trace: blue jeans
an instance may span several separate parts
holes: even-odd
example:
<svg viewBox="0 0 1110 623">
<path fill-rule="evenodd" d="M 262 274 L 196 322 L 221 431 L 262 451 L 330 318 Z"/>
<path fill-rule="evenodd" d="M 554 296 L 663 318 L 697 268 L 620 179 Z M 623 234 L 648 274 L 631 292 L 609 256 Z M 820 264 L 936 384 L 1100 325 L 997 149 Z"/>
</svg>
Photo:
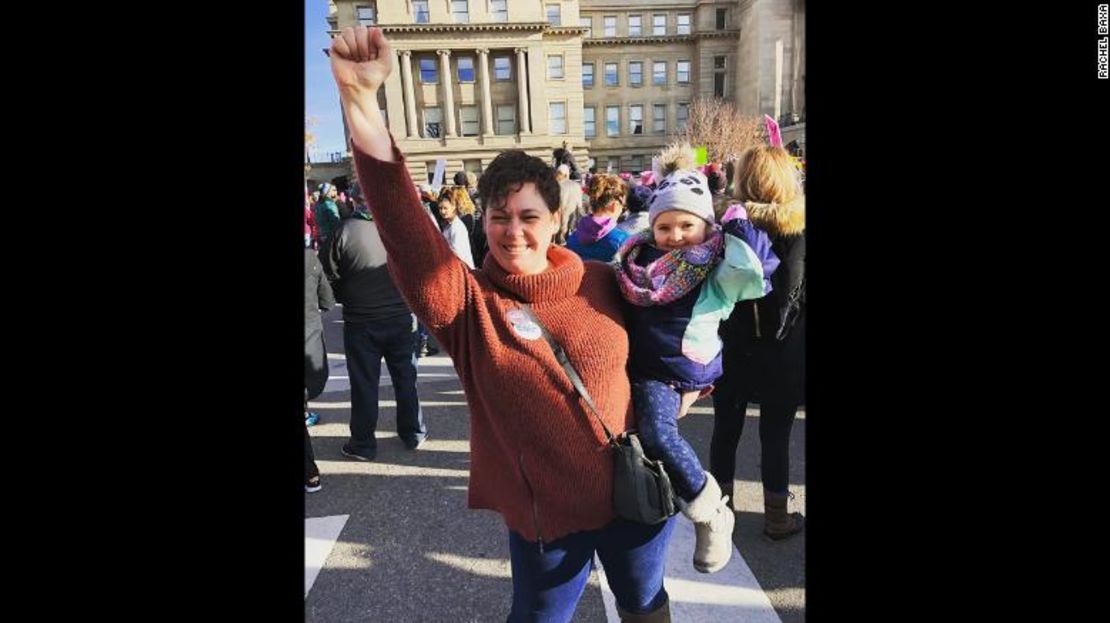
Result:
<svg viewBox="0 0 1110 623">
<path fill-rule="evenodd" d="M 355 449 L 376 448 L 375 432 L 378 418 L 378 401 L 381 361 L 384 356 L 391 379 L 397 404 L 397 431 L 402 440 L 409 442 L 422 441 L 427 433 L 417 393 L 416 383 L 417 375 L 414 347 L 416 336 L 414 317 L 409 313 L 391 318 L 363 323 L 344 322 L 344 345 L 351 390 L 350 445 Z"/>
<path fill-rule="evenodd" d="M 512 608 L 508 618 L 508 623 L 563 623 L 571 620 L 593 567 L 593 558 L 595 550 L 604 568 L 608 582 L 619 606 L 626 611 L 636 613 L 650 613 L 667 602 L 668 598 L 663 582 L 667 549 L 674 526 L 674 517 L 664 522 L 650 526 L 617 518 L 600 530 L 575 533 L 545 544 L 542 554 L 537 544 L 528 541 L 510 529 L 509 540 L 513 587 Z"/>
<path fill-rule="evenodd" d="M 692 501 L 704 488 L 707 478 L 695 451 L 681 436 L 678 430 L 678 415 L 681 404 L 681 395 L 671 386 L 659 381 L 641 379 L 632 381 L 632 396 L 637 426 L 646 456 L 655 460 L 661 460 L 678 496 L 687 502 Z"/>
</svg>

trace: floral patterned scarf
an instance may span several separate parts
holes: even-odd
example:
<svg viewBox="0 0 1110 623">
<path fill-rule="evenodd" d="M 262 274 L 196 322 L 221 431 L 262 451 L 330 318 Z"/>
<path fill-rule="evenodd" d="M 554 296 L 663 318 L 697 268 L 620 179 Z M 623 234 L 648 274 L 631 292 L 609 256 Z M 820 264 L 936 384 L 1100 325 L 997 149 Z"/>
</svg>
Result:
<svg viewBox="0 0 1110 623">
<path fill-rule="evenodd" d="M 705 241 L 698 245 L 670 251 L 646 266 L 638 266 L 635 261 L 645 245 L 654 244 L 654 235 L 650 230 L 637 233 L 625 241 L 618 252 L 617 265 L 618 281 L 622 294 L 627 301 L 639 306 L 666 305 L 682 297 L 703 281 L 723 258 L 724 237 L 719 227 L 714 227 Z"/>
</svg>

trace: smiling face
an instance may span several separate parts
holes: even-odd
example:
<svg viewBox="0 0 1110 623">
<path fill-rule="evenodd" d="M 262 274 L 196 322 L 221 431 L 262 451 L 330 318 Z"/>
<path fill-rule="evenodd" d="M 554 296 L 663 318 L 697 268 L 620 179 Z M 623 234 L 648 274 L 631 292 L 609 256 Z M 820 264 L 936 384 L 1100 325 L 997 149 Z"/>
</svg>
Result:
<svg viewBox="0 0 1110 623">
<path fill-rule="evenodd" d="M 503 205 L 489 208 L 485 213 L 485 230 L 490 252 L 502 269 L 511 274 L 530 275 L 541 273 L 548 268 L 547 252 L 554 234 L 558 229 L 558 212 L 551 212 L 544 200 L 537 190 L 535 184 L 529 182 L 522 185 L 518 191 L 510 193 Z"/>
<path fill-rule="evenodd" d="M 693 214 L 680 210 L 669 210 L 658 215 L 652 225 L 655 244 L 658 248 L 665 250 L 674 250 L 696 245 L 705 241 L 708 225 L 705 220 Z"/>
</svg>

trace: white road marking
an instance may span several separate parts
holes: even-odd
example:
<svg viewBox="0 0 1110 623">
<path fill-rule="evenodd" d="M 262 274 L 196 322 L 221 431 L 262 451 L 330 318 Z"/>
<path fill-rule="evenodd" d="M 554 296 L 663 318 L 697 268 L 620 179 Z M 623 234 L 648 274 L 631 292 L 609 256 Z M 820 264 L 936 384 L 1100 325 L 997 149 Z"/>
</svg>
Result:
<svg viewBox="0 0 1110 623">
<path fill-rule="evenodd" d="M 305 598 L 306 598 L 320 571 L 323 567 L 341 532 L 350 515 L 337 515 L 317 518 L 305 518 Z"/>
</svg>

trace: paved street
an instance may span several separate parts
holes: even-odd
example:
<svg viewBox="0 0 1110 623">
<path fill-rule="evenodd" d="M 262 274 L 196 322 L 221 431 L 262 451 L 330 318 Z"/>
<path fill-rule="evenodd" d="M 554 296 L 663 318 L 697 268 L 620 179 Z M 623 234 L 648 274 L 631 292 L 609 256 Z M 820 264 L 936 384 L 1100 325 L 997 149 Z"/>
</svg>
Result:
<svg viewBox="0 0 1110 623">
<path fill-rule="evenodd" d="M 331 378 L 324 393 L 310 404 L 321 415 L 322 423 L 310 429 L 324 490 L 305 496 L 306 538 L 305 623 L 441 621 L 448 622 L 505 621 L 511 592 L 506 529 L 496 513 L 466 509 L 469 456 L 469 418 L 464 396 L 448 357 L 440 356 L 419 359 L 419 394 L 431 438 L 416 452 L 406 450 L 396 435 L 394 395 L 383 363 L 377 459 L 370 463 L 346 459 L 339 452 L 347 437 L 350 394 L 343 354 L 341 311 L 337 308 L 324 315 Z M 758 412 L 750 409 L 738 458 L 737 491 L 741 508 L 733 538 L 737 551 L 727 568 L 713 575 L 695 573 L 690 563 L 693 546 L 693 525 L 680 516 L 668 560 L 666 586 L 671 595 L 673 620 L 677 623 L 700 621 L 738 621 L 799 623 L 805 619 L 805 533 L 785 542 L 773 543 L 762 537 L 762 501 L 758 473 Z M 617 622 L 616 613 L 598 564 L 573 620 L 584 623 Z M 680 424 L 683 433 L 706 465 L 712 424 L 711 402 L 703 399 Z M 805 412 L 795 422 L 791 444 L 792 462 L 791 487 L 797 497 L 790 506 L 805 513 Z"/>
</svg>

